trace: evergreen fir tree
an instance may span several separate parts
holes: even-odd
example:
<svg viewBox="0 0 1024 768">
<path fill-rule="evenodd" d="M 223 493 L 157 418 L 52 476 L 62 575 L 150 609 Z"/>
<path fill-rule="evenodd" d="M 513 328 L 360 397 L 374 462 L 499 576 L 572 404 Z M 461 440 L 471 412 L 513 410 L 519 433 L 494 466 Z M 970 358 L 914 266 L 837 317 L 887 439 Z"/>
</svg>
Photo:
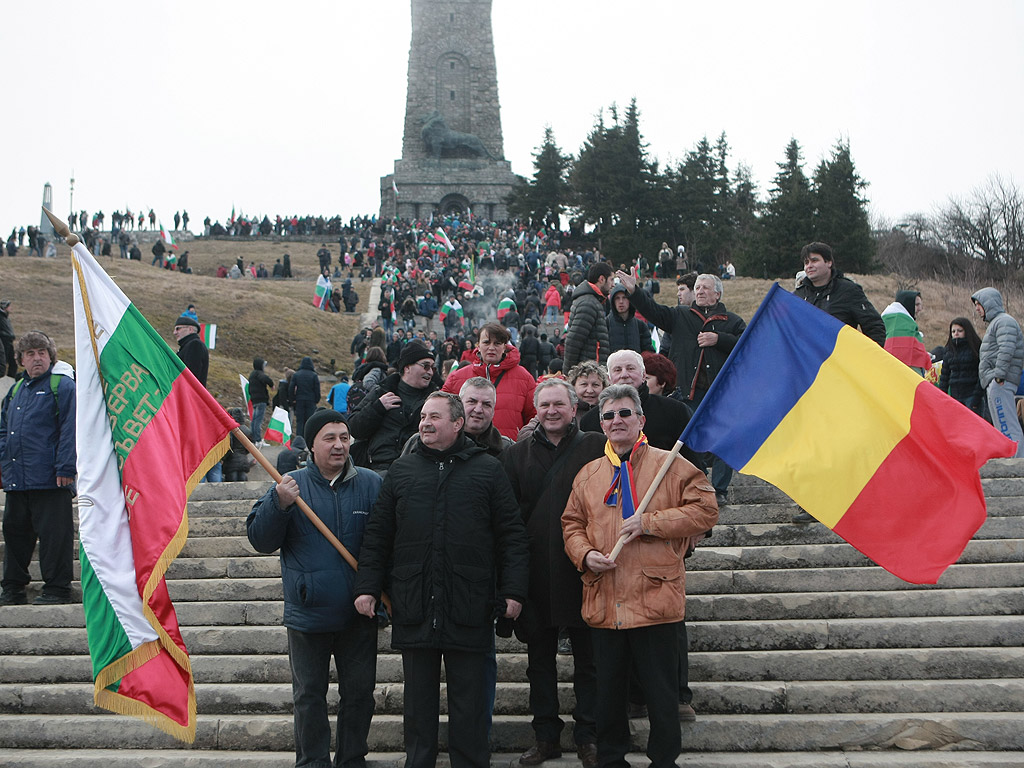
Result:
<svg viewBox="0 0 1024 768">
<path fill-rule="evenodd" d="M 851 156 L 849 142 L 840 139 L 834 147 L 830 157 L 820 162 L 815 172 L 813 189 L 816 209 L 816 238 L 831 245 L 842 271 L 869 273 L 875 269 L 875 243 L 871 230 L 867 209 L 867 199 L 861 195 L 868 185 L 857 173 Z"/>
<path fill-rule="evenodd" d="M 776 277 L 790 276 L 800 269 L 799 252 L 805 244 L 815 239 L 814 212 L 814 199 L 809 182 L 804 172 L 800 146 L 794 137 L 785 148 L 786 160 L 778 165 L 779 170 L 774 179 L 766 209 L 763 246 L 760 250 L 761 272 L 755 270 L 754 274 Z"/>
</svg>

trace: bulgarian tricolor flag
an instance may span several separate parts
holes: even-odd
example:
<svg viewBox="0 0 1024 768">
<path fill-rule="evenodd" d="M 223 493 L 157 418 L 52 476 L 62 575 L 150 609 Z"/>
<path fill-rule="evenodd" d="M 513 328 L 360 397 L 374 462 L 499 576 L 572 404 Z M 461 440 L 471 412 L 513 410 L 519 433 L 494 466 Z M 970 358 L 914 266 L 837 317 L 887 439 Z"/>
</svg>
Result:
<svg viewBox="0 0 1024 768">
<path fill-rule="evenodd" d="M 217 328 L 217 324 L 212 324 L 200 323 L 200 328 L 199 335 L 204 344 L 208 349 L 212 350 L 216 348 Z"/>
<path fill-rule="evenodd" d="M 930 354 L 923 344 L 923 338 L 916 321 L 900 302 L 892 302 L 881 314 L 886 330 L 885 349 L 898 359 L 913 368 L 930 369 L 932 364 Z"/>
<path fill-rule="evenodd" d="M 439 316 L 441 322 L 444 323 L 449 314 L 456 314 L 459 318 L 461 323 L 464 317 L 463 308 L 457 299 L 445 302 L 440 311 Z"/>
<path fill-rule="evenodd" d="M 517 247 L 522 248 L 525 244 L 525 231 L 521 231 L 515 243 Z"/>
<path fill-rule="evenodd" d="M 80 243 L 72 251 L 76 345 L 79 529 L 83 605 L 94 678 L 94 701 L 98 707 L 140 718 L 186 743 L 195 740 L 196 706 L 192 668 L 165 582 L 165 572 L 185 544 L 188 530 L 186 501 L 192 489 L 229 448 L 228 433 L 236 424 L 171 350 Z"/>
<path fill-rule="evenodd" d="M 167 245 L 176 250 L 179 248 L 175 243 L 171 234 L 160 221 L 160 234 L 161 238 Z M 170 261 L 176 261 L 176 256 L 169 254 L 167 258 Z"/>
<path fill-rule="evenodd" d="M 517 310 L 515 302 L 510 298 L 507 297 L 500 300 L 497 306 L 497 318 L 500 322 L 508 312 L 511 311 Z"/>
<path fill-rule="evenodd" d="M 447 235 L 442 228 L 439 227 L 434 234 L 435 239 L 439 244 L 443 245 L 447 252 L 450 253 L 454 252 L 454 247 Z"/>
<path fill-rule="evenodd" d="M 264 439 L 270 442 L 280 443 L 287 448 L 291 448 L 291 441 L 292 437 L 289 414 L 287 410 L 276 405 L 268 425 L 264 432 Z"/>
<path fill-rule="evenodd" d="M 253 416 L 253 406 L 250 395 L 249 388 L 249 381 L 241 374 L 239 374 L 241 388 L 249 419 L 251 424 Z"/>
<path fill-rule="evenodd" d="M 331 281 L 322 274 L 318 278 L 315 288 L 315 293 L 312 302 L 315 307 L 319 309 L 326 310 L 331 292 Z"/>
</svg>

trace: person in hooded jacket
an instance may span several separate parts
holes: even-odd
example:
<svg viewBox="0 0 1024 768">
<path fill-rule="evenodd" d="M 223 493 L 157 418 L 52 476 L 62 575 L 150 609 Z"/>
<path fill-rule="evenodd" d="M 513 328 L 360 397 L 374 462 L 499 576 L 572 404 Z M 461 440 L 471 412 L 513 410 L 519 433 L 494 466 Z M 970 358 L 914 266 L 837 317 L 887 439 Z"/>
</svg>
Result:
<svg viewBox="0 0 1024 768">
<path fill-rule="evenodd" d="M 535 379 L 539 374 L 538 366 L 540 351 L 540 343 L 537 337 L 535 325 L 527 324 L 523 328 L 523 335 L 518 345 L 521 360 L 520 363 Z"/>
<path fill-rule="evenodd" d="M 1015 395 L 1020 383 L 1024 361 L 1024 335 L 1017 321 L 1005 311 L 1002 296 L 995 288 L 985 287 L 971 296 L 976 313 L 988 326 L 979 350 L 979 381 L 986 394 L 990 417 L 994 426 L 1018 444 L 1016 457 L 1024 456 L 1024 431 L 1017 416 Z"/>
<path fill-rule="evenodd" d="M 293 693 L 296 765 L 329 766 L 331 737 L 327 701 L 330 661 L 334 658 L 340 698 L 337 720 L 337 746 L 334 766 L 362 766 L 368 751 L 367 738 L 374 707 L 377 625 L 374 618 L 359 615 L 353 608 L 355 572 L 295 504 L 300 495 L 355 558 L 359 559 L 367 522 L 382 483 L 377 473 L 357 467 L 349 460 L 350 437 L 344 415 L 324 408 L 307 420 L 304 434 L 312 449 L 312 462 L 284 477 L 255 503 L 246 521 L 248 540 L 258 552 L 269 553 L 279 550 L 285 603 L 283 622 L 287 631 Z"/>
<path fill-rule="evenodd" d="M 473 362 L 462 366 L 448 376 L 441 390 L 457 394 L 467 379 L 480 376 L 492 382 L 496 386 L 497 400 L 493 424 L 503 435 L 515 441 L 519 431 L 536 413 L 533 403 L 533 393 L 536 383 L 534 378 L 521 364 L 520 350 L 510 344 L 508 331 L 497 322 L 489 322 L 482 327 Z"/>
<path fill-rule="evenodd" d="M 951 321 L 940 369 L 938 385 L 941 390 L 980 415 L 983 410 L 984 391 L 981 387 L 979 376 L 979 368 L 981 340 L 969 319 L 958 316 Z"/>
<path fill-rule="evenodd" d="M 587 282 L 582 282 L 573 290 L 567 331 L 565 337 L 564 367 L 569 368 L 584 360 L 596 360 L 602 364 L 606 362 L 609 352 L 609 343 L 607 317 L 607 293 L 611 290 L 612 268 L 605 262 L 597 262 L 590 267 Z"/>
<path fill-rule="evenodd" d="M 249 390 L 249 398 L 253 405 L 252 428 L 253 439 L 258 444 L 265 445 L 262 440 L 263 430 L 262 424 L 267 407 L 270 401 L 269 390 L 275 387 L 274 381 L 264 371 L 265 362 L 262 358 L 256 357 L 253 362 L 253 370 L 248 376 Z"/>
<path fill-rule="evenodd" d="M 392 463 L 367 525 L 357 576 L 355 608 L 366 617 L 373 617 L 387 579 L 392 603 L 392 646 L 402 652 L 405 688 L 403 718 L 407 768 L 434 768 L 438 752 L 440 668 L 443 659 L 448 693 L 448 751 L 453 768 L 490 764 L 488 737 L 490 688 L 486 671 L 493 648 L 495 618 L 517 619 L 528 591 L 529 557 L 526 533 L 509 481 L 499 461 L 464 434 L 465 410 L 456 394 L 432 393 L 422 407 L 418 440 L 411 452 Z"/>
<path fill-rule="evenodd" d="M 632 305 L 626 287 L 620 281 L 614 284 L 609 295 L 610 310 L 607 315 L 609 338 L 609 354 L 622 349 L 630 349 L 639 353 L 654 351 L 650 330 L 646 324 L 636 317 L 636 310 Z"/>
<path fill-rule="evenodd" d="M 302 433 L 307 419 L 312 415 L 321 398 L 320 381 L 315 371 L 311 357 L 302 357 L 300 368 L 293 374 L 289 387 L 289 394 L 294 405 L 295 417 L 294 433 Z"/>
</svg>

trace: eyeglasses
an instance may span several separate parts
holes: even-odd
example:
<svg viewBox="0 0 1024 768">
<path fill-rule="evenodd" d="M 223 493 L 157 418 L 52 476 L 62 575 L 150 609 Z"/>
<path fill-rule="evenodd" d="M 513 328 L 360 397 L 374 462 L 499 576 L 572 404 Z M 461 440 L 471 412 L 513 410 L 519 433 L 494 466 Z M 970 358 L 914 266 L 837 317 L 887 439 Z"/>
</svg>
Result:
<svg viewBox="0 0 1024 768">
<path fill-rule="evenodd" d="M 628 418 L 637 412 L 632 409 L 623 408 L 616 411 L 606 411 L 601 414 L 601 419 L 605 421 L 612 421 L 616 415 L 616 414 L 623 419 Z"/>
<path fill-rule="evenodd" d="M 417 363 L 426 370 L 431 371 L 435 369 L 435 363 L 427 361 L 422 361 Z"/>
</svg>

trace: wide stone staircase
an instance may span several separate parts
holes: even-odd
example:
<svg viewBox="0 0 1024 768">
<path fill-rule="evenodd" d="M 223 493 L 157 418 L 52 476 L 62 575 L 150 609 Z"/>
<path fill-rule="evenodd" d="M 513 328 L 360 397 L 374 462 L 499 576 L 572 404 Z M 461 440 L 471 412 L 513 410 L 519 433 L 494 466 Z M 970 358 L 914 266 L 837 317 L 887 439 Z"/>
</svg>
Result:
<svg viewBox="0 0 1024 768">
<path fill-rule="evenodd" d="M 1024 462 L 997 459 L 982 469 L 990 519 L 936 586 L 908 585 L 875 566 L 820 525 L 792 525 L 793 504 L 781 492 L 759 481 L 738 475 L 714 533 L 687 563 L 690 670 L 698 721 L 684 724 L 682 766 L 833 768 L 1024 766 Z M 190 538 L 169 572 L 169 588 L 194 665 L 199 714 L 196 743 L 186 747 L 141 721 L 100 711 L 92 705 L 91 670 L 81 605 L 0 607 L 0 765 L 123 768 L 130 766 L 282 767 L 294 764 L 290 687 L 278 557 L 255 554 L 244 536 L 244 517 L 268 481 L 200 486 L 190 500 Z M 498 639 L 498 683 L 492 739 L 494 765 L 509 766 L 532 743 L 523 647 L 515 641 Z M 375 716 L 370 734 L 371 768 L 397 768 L 403 762 L 401 662 L 385 629 L 380 634 Z M 563 712 L 572 711 L 571 656 L 559 657 Z M 645 765 L 646 720 L 634 720 L 634 764 Z M 568 726 L 562 737 L 567 756 L 545 765 L 577 766 Z"/>
</svg>

